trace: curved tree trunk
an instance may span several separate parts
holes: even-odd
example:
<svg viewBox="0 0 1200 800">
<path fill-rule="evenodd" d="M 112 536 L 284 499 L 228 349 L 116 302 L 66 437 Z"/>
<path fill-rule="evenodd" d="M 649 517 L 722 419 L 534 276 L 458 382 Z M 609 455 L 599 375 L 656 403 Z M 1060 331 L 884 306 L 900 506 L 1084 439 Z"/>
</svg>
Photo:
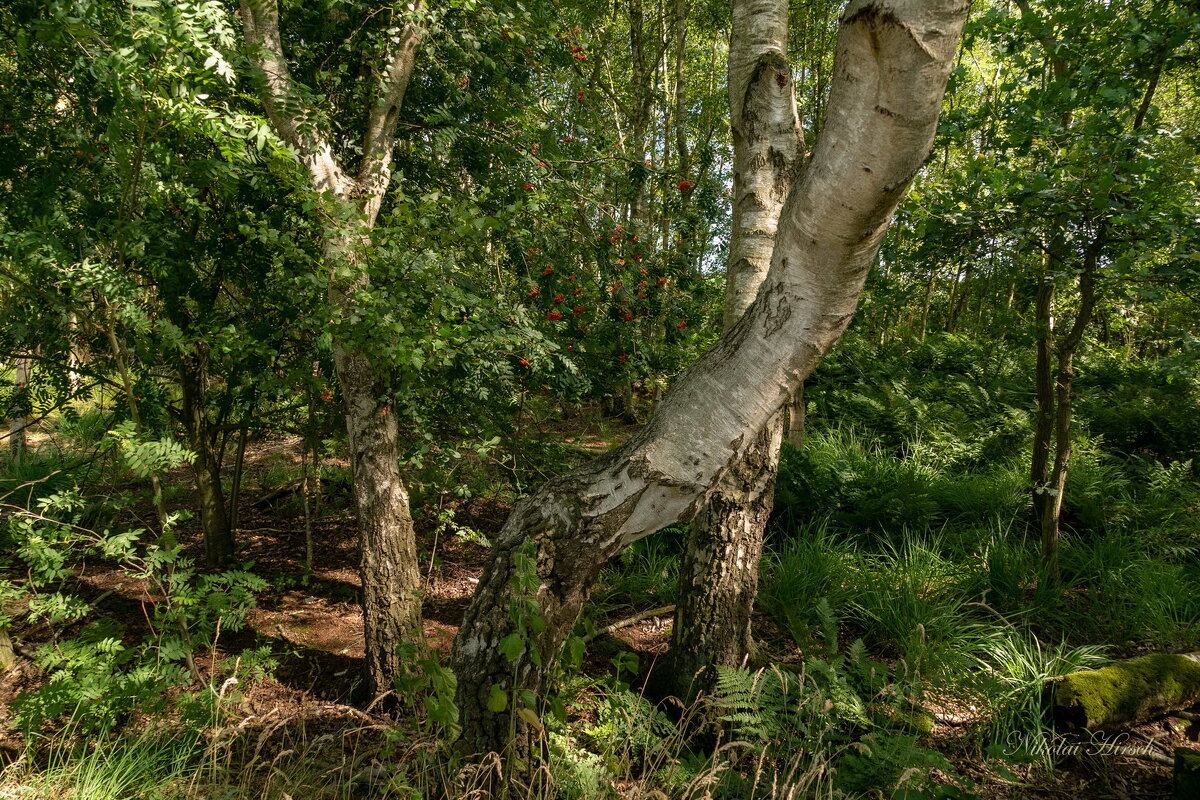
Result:
<svg viewBox="0 0 1200 800">
<path fill-rule="evenodd" d="M 797 114 L 791 71 L 786 60 L 789 6 L 787 0 L 756 0 L 733 18 L 728 82 L 734 151 L 734 203 L 724 324 L 728 331 L 754 300 L 770 268 L 781 211 L 804 163 L 804 137 Z M 729 469 L 705 507 L 693 520 L 681 567 L 680 596 L 674 621 L 669 672 L 675 693 L 687 701 L 710 689 L 715 676 L 713 666 L 740 666 L 752 646 L 750 623 L 756 593 L 764 530 L 770 515 L 783 421 L 778 413 L 756 437 L 744 460 Z"/>
<path fill-rule="evenodd" d="M 646 428 L 621 447 L 591 463 L 555 479 L 516 507 L 500 534 L 455 642 L 452 661 L 457 676 L 463 752 L 474 755 L 507 749 L 510 730 L 526 731 L 524 705 L 545 689 L 552 662 L 567 637 L 603 563 L 629 544 L 678 520 L 691 518 L 702 507 L 728 470 L 744 459 L 756 438 L 847 327 L 893 211 L 930 149 L 942 98 L 967 6 L 962 0 L 898 0 L 885 4 L 852 0 L 841 21 L 834 79 L 825 126 L 811 162 L 784 207 L 768 276 L 748 312 L 677 381 Z M 755 3 L 734 2 L 734 15 L 755 14 Z M 532 558 L 533 576 L 521 574 Z M 520 625 L 522 617 L 536 618 L 536 624 Z"/>
</svg>

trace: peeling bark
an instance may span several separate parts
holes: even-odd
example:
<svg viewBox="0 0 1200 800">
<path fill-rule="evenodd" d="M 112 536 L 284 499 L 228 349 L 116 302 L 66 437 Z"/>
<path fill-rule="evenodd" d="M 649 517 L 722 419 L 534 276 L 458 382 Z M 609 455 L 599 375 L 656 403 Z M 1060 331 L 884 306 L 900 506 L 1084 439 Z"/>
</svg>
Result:
<svg viewBox="0 0 1200 800">
<path fill-rule="evenodd" d="M 458 676 L 458 696 L 463 733 L 457 746 L 466 754 L 501 752 L 509 746 L 509 730 L 527 731 L 510 704 L 503 712 L 488 711 L 487 698 L 494 684 L 510 694 L 518 690 L 545 691 L 551 664 L 570 630 L 602 564 L 627 545 L 678 520 L 690 519 L 705 503 L 727 471 L 744 458 L 758 436 L 848 325 L 892 213 L 929 152 L 946 82 L 968 4 L 959 0 L 899 0 L 886 4 L 853 0 L 842 19 L 827 121 L 811 161 L 784 204 L 768 277 L 744 316 L 678 380 L 646 427 L 621 447 L 590 464 L 552 480 L 516 507 L 500 534 L 454 645 L 452 664 Z M 528 541 L 537 551 L 535 600 L 544 626 L 530 643 L 542 657 L 535 662 L 529 647 L 512 662 L 496 648 L 516 627 L 510 611 L 519 598 L 515 553 Z M 734 14 L 752 14 L 757 3 L 737 3 Z"/>
<path fill-rule="evenodd" d="M 728 84 L 734 151 L 734 209 L 724 316 L 726 330 L 738 320 L 753 301 L 769 271 L 780 215 L 803 166 L 804 138 L 797 112 L 791 73 L 787 60 L 788 4 L 785 0 L 756 0 L 749 12 L 736 14 L 731 34 Z M 681 565 L 680 594 L 673 629 L 669 673 L 675 694 L 688 700 L 710 689 L 715 677 L 714 666 L 738 666 L 747 658 L 752 646 L 750 623 L 756 591 L 764 530 L 771 511 L 783 421 L 780 413 L 757 435 L 744 460 L 730 468 L 705 506 L 692 522 Z"/>
</svg>

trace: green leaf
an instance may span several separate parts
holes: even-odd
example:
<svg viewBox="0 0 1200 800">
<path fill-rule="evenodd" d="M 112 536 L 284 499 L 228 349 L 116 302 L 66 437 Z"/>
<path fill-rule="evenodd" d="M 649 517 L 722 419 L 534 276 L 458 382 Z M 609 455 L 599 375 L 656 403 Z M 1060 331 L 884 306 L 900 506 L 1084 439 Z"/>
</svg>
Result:
<svg viewBox="0 0 1200 800">
<path fill-rule="evenodd" d="M 493 684 L 490 689 L 486 705 L 488 710 L 494 713 L 499 713 L 504 711 L 508 706 L 508 695 L 499 684 Z"/>
<path fill-rule="evenodd" d="M 510 663 L 516 661 L 525 650 L 525 642 L 523 637 L 518 633 L 514 632 L 505 637 L 500 643 L 499 648 L 499 652 L 507 658 Z"/>
</svg>

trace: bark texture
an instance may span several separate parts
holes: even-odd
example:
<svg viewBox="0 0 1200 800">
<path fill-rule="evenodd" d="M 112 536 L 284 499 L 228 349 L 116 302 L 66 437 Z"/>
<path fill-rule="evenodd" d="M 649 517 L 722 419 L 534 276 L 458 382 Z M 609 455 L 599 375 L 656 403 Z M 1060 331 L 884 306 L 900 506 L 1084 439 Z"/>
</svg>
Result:
<svg viewBox="0 0 1200 800">
<path fill-rule="evenodd" d="M 724 320 L 726 331 L 746 312 L 769 271 L 780 218 L 787 197 L 803 168 L 804 137 L 797 113 L 791 71 L 786 60 L 789 10 L 787 0 L 755 0 L 733 16 L 728 80 L 734 159 L 734 210 Z M 763 534 L 771 510 L 783 421 L 781 413 L 757 434 L 743 461 L 730 467 L 702 511 L 693 519 L 681 566 L 680 593 L 673 629 L 669 672 L 675 693 L 687 701 L 711 688 L 717 666 L 740 666 L 752 647 L 750 623 L 756 593 Z"/>
<path fill-rule="evenodd" d="M 670 667 L 677 695 L 687 701 L 711 689 L 716 678 L 715 666 L 740 666 L 752 652 L 751 617 L 757 590 L 764 531 L 770 514 L 782 435 L 782 415 L 777 415 L 758 435 L 744 458 L 730 468 L 705 506 L 693 519 L 681 566 L 680 589 L 671 648 Z"/>
<path fill-rule="evenodd" d="M 499 536 L 456 640 L 451 662 L 458 676 L 462 752 L 478 754 L 508 749 L 510 728 L 526 729 L 510 704 L 501 713 L 487 710 L 492 685 L 506 692 L 544 690 L 550 664 L 571 628 L 602 564 L 630 543 L 699 511 L 731 466 L 744 459 L 753 442 L 848 325 L 892 213 L 929 151 L 945 86 L 968 4 L 960 0 L 899 0 L 887 3 L 852 1 L 842 17 L 828 117 L 810 164 L 784 204 L 768 277 L 745 315 L 678 380 L 646 427 L 622 447 L 581 468 L 554 479 L 516 507 Z M 498 644 L 517 627 L 510 612 L 517 600 L 535 603 L 544 627 L 513 660 L 498 651 Z M 523 599 L 516 556 L 525 546 L 536 551 L 536 589 Z M 753 4 L 737 3 L 734 14 L 748 14 Z M 535 647 L 542 658 L 529 657 Z"/>
<path fill-rule="evenodd" d="M 732 138 L 734 146 L 734 203 L 723 327 L 730 328 L 752 304 L 769 269 L 782 210 L 800 172 L 804 154 L 804 139 L 797 112 L 790 69 L 786 60 L 788 25 L 788 4 L 779 0 L 757 0 L 736 4 L 730 43 L 729 88 Z"/>
<path fill-rule="evenodd" d="M 28 424 L 29 404 L 29 395 L 28 386 L 31 361 L 26 358 L 18 358 L 15 363 L 13 385 L 9 411 L 9 435 L 10 465 L 17 466 L 24 462 L 27 441 L 26 430 Z"/>
<path fill-rule="evenodd" d="M 241 7 L 245 41 L 258 72 L 260 92 L 267 115 L 277 133 L 296 148 L 314 189 L 325 196 L 329 206 L 321 216 L 330 302 L 343 313 L 370 281 L 361 259 L 391 180 L 397 123 L 425 29 L 415 21 L 403 22 L 373 80 L 379 82 L 365 128 L 357 173 L 351 174 L 340 164 L 318 118 L 307 115 L 283 53 L 277 0 L 243 0 Z M 420 612 L 420 578 L 408 495 L 399 466 L 396 420 L 383 390 L 384 381 L 368 359 L 347 342 L 334 341 L 335 367 L 345 403 L 360 540 L 367 675 L 373 693 L 389 691 L 397 667 L 396 644 L 422 636 Z M 410 7 L 419 14 L 425 5 L 419 0 Z"/>
<path fill-rule="evenodd" d="M 797 448 L 803 447 L 806 428 L 806 402 L 804 396 L 804 384 L 800 383 L 788 407 L 788 423 L 786 439 L 791 446 Z"/>
<path fill-rule="evenodd" d="M 214 437 L 204 411 L 206 372 L 203 354 L 191 353 L 182 360 L 179 370 L 182 404 L 181 420 L 191 449 L 195 455 L 192 466 L 196 482 L 200 521 L 204 539 L 206 564 L 211 568 L 221 568 L 229 565 L 235 554 L 235 542 L 221 478 L 221 460 L 216 452 Z"/>
<path fill-rule="evenodd" d="M 421 636 L 421 581 L 418 567 L 415 536 L 408 495 L 398 463 L 398 427 L 395 415 L 388 406 L 381 406 L 373 382 L 373 368 L 367 360 L 336 347 L 335 360 L 340 385 L 346 402 L 346 416 L 352 462 L 353 488 L 358 518 L 366 662 L 370 684 L 376 695 L 390 688 L 399 669 L 398 644 Z"/>
</svg>

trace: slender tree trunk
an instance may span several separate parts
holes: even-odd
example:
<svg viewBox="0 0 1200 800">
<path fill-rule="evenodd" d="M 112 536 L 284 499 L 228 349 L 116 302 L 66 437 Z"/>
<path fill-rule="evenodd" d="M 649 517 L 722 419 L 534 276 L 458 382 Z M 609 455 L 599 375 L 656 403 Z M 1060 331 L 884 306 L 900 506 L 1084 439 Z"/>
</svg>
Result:
<svg viewBox="0 0 1200 800">
<path fill-rule="evenodd" d="M 1054 438 L 1054 455 L 1053 466 L 1048 478 L 1044 478 L 1039 522 L 1040 526 L 1043 564 L 1051 578 L 1057 582 L 1059 575 L 1058 555 L 1062 510 L 1072 450 L 1074 358 L 1094 314 L 1096 299 L 1095 278 L 1099 257 L 1108 240 L 1109 217 L 1100 219 L 1095 235 L 1084 251 L 1078 282 L 1080 305 L 1073 324 L 1057 346 L 1057 375 L 1054 384 L 1053 430 Z M 1035 479 L 1040 465 L 1044 475 L 1048 446 L 1040 444 L 1048 435 L 1041 415 L 1050 391 L 1043 383 L 1049 381 L 1048 368 L 1043 369 L 1043 346 L 1039 340 L 1038 361 L 1039 426 L 1034 455 Z M 1146 86 L 1132 122 L 1133 134 L 1140 129 L 1150 108 L 1169 49 L 1163 48 L 1151 67 Z M 1064 231 L 1065 219 L 1056 220 L 1055 237 L 1049 250 L 1051 257 L 1066 252 Z M 1053 70 L 1057 79 L 1064 80 L 1067 63 L 1056 59 Z M 1062 116 L 1063 129 L 1071 127 L 1072 115 L 1069 111 Z M 1028 3 L 1018 0 L 1024 13 L 1031 13 Z M 1125 205 L 1125 199 L 1117 195 L 1117 205 Z M 1132 160 L 1133 150 L 1126 150 L 1126 157 Z"/>
<path fill-rule="evenodd" d="M 419 19 L 425 8 L 422 0 L 407 5 L 414 18 L 395 8 L 397 28 L 384 58 L 371 75 L 372 104 L 367 115 L 358 170 L 350 175 L 336 158 L 334 144 L 324 137 L 323 128 L 301 102 L 283 51 L 277 0 L 242 0 L 241 11 L 246 45 L 254 60 L 265 110 L 274 129 L 296 149 L 314 190 L 330 202 L 320 218 L 325 229 L 324 258 L 330 281 L 330 303 L 343 314 L 357 292 L 370 282 L 357 250 L 370 245 L 369 237 L 391 181 L 397 125 L 425 31 Z M 398 665 L 397 644 L 421 637 L 420 580 L 409 498 L 399 467 L 398 426 L 379 375 L 368 359 L 345 342 L 334 341 L 335 366 L 344 399 L 360 540 L 367 678 L 376 696 L 391 689 Z"/>
<path fill-rule="evenodd" d="M 963 266 L 959 264 L 956 268 L 954 277 L 951 283 L 947 302 L 946 319 L 944 329 L 948 334 L 953 332 L 954 313 L 957 306 L 958 298 L 961 288 L 961 283 L 963 276 Z"/>
<path fill-rule="evenodd" d="M 28 425 L 29 403 L 30 358 L 17 358 L 14 365 L 13 391 L 9 411 L 9 436 L 10 464 L 17 467 L 24 462 L 27 448 L 27 438 L 26 429 Z"/>
<path fill-rule="evenodd" d="M 919 340 L 923 342 L 926 336 L 928 321 L 931 305 L 932 298 L 936 282 L 937 271 L 935 267 L 931 267 L 929 279 L 927 283 L 921 310 L 919 332 Z"/>
<path fill-rule="evenodd" d="M 78 370 L 81 363 L 81 352 L 78 320 L 76 313 L 71 313 L 68 318 L 68 331 L 69 341 L 67 357 L 68 375 L 68 385 L 72 394 L 77 394 L 81 385 L 80 376 Z"/>
<path fill-rule="evenodd" d="M 183 424 L 189 445 L 195 456 L 192 466 L 197 487 L 197 501 L 203 537 L 206 563 L 211 568 L 227 567 L 233 560 L 236 548 L 221 480 L 221 459 L 215 451 L 214 442 L 204 408 L 206 376 L 203 354 L 193 353 L 183 359 L 179 369 Z"/>
<path fill-rule="evenodd" d="M 1054 429 L 1055 411 L 1053 337 L 1053 305 L 1056 289 L 1048 258 L 1047 263 L 1038 281 L 1034 315 L 1036 356 L 1035 369 L 1035 400 L 1036 404 L 1035 425 L 1031 466 L 1031 479 L 1034 518 L 1040 528 L 1046 513 L 1048 462 Z"/>
<path fill-rule="evenodd" d="M 783 422 L 782 413 L 777 413 L 757 436 L 741 462 L 728 469 L 705 507 L 693 519 L 681 566 L 680 596 L 675 615 L 669 671 L 675 693 L 687 701 L 712 688 L 716 666 L 738 666 L 746 660 L 752 644 L 750 624 L 756 590 L 764 529 L 770 514 Z M 752 304 L 770 268 L 781 211 L 801 171 L 805 144 L 797 113 L 790 68 L 787 61 L 788 4 L 786 0 L 756 0 L 753 14 L 736 16 L 730 43 L 729 87 L 734 153 L 734 209 L 724 321 L 728 331 Z"/>
<path fill-rule="evenodd" d="M 239 514 L 241 491 L 244 477 L 245 457 L 248 435 L 248 429 L 243 426 L 239 431 L 239 442 L 235 457 L 234 470 L 231 485 L 231 495 L 229 504 L 230 528 L 232 535 L 236 538 L 239 522 Z"/>
<path fill-rule="evenodd" d="M 307 389 L 307 423 L 302 441 L 301 465 L 302 469 L 302 505 L 304 517 L 305 546 L 304 551 L 304 573 L 307 578 L 313 576 L 313 518 L 312 489 L 310 480 L 311 466 L 316 468 L 318 464 L 315 447 L 310 448 L 310 440 L 313 436 L 314 427 L 313 392 Z M 316 482 L 320 486 L 320 475 L 318 467 Z"/>
<path fill-rule="evenodd" d="M 946 328 L 947 333 L 954 333 L 957 329 L 959 320 L 969 301 L 972 277 L 972 271 L 968 265 L 962 270 L 957 293 L 951 305 Z"/>
<path fill-rule="evenodd" d="M 553 480 L 516 505 L 495 544 L 459 632 L 452 655 L 462 733 L 456 746 L 468 756 L 508 750 L 510 730 L 529 731 L 524 699 L 544 696 L 554 661 L 587 598 L 602 564 L 628 545 L 676 521 L 693 518 L 729 471 L 739 464 L 801 382 L 846 329 L 893 212 L 928 153 L 968 4 L 959 0 L 895 0 L 886 6 L 852 0 L 841 20 L 834 79 L 824 129 L 801 181 L 791 192 L 782 214 L 768 276 L 748 312 L 676 382 L 647 426 L 618 449 Z M 756 1 L 736 0 L 733 17 L 758 14 Z M 520 626 L 514 617 L 538 619 L 538 625 Z M 493 700 L 498 694 L 510 699 L 501 709 Z"/>
<path fill-rule="evenodd" d="M 1076 352 L 1091 321 L 1095 307 L 1095 274 L 1097 261 L 1104 239 L 1103 230 L 1085 252 L 1083 265 L 1078 281 L 1080 304 L 1074 323 L 1057 348 L 1057 377 L 1055 383 L 1055 399 L 1054 432 L 1055 452 L 1052 471 L 1046 484 L 1045 499 L 1041 520 L 1042 560 L 1050 576 L 1057 581 L 1058 575 L 1058 554 L 1062 507 L 1072 451 L 1071 432 L 1073 421 L 1073 400 L 1074 360 Z"/>
</svg>

